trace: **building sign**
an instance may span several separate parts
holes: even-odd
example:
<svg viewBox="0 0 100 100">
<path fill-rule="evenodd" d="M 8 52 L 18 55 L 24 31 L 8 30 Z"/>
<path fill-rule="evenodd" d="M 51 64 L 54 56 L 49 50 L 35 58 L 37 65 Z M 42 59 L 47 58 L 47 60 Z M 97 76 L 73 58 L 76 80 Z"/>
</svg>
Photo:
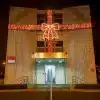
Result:
<svg viewBox="0 0 100 100">
<path fill-rule="evenodd" d="M 7 59 L 7 63 L 12 64 L 14 64 L 16 61 L 16 57 L 14 56 L 8 56 Z"/>
</svg>

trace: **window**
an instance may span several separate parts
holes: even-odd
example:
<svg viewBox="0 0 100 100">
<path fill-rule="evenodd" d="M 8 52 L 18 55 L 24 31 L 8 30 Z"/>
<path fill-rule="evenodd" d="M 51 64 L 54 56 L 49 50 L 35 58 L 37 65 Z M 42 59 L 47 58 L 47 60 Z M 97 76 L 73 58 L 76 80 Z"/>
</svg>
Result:
<svg viewBox="0 0 100 100">
<path fill-rule="evenodd" d="M 56 41 L 56 47 L 63 47 L 63 41 Z"/>
<path fill-rule="evenodd" d="M 45 41 L 37 41 L 37 52 L 47 52 L 48 50 L 47 42 Z M 55 41 L 53 44 L 53 50 L 56 52 L 63 52 L 63 41 Z"/>
<path fill-rule="evenodd" d="M 53 22 L 56 23 L 62 24 L 63 18 L 63 14 L 61 13 L 54 13 L 53 16 Z"/>
<path fill-rule="evenodd" d="M 53 23 L 57 23 L 62 24 L 63 18 L 63 13 L 53 13 L 52 17 L 53 19 Z M 42 13 L 38 13 L 37 16 L 37 24 L 47 23 L 47 14 L 45 13 L 40 14 Z"/>
<path fill-rule="evenodd" d="M 37 41 L 37 47 L 44 47 L 45 46 L 44 41 Z"/>
<path fill-rule="evenodd" d="M 39 14 L 38 12 L 37 17 L 37 24 L 39 24 L 46 23 L 47 17 L 46 19 L 46 14 Z"/>
<path fill-rule="evenodd" d="M 45 50 L 45 45 L 46 45 L 44 41 L 37 41 L 37 50 L 36 48 L 37 52 L 44 52 Z"/>
</svg>

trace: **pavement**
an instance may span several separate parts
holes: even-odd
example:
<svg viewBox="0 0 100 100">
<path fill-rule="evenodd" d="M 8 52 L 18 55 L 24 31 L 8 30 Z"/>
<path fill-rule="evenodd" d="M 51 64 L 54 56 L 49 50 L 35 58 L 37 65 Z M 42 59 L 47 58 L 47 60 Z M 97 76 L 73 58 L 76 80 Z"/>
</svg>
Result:
<svg viewBox="0 0 100 100">
<path fill-rule="evenodd" d="M 41 90 L 33 89 L 13 89 L 11 90 L 0 90 L 0 100 L 50 100 L 50 89 L 46 90 L 40 89 Z M 52 100 L 100 100 L 100 90 L 92 90 L 76 89 L 68 90 L 68 89 L 57 91 L 59 90 L 54 90 L 53 88 L 52 96 Z"/>
<path fill-rule="evenodd" d="M 100 92 L 100 89 L 53 89 L 53 92 L 65 92 L 63 91 L 68 92 Z M 18 89 L 4 90 L 0 90 L 0 92 L 43 92 L 41 91 L 45 92 L 49 92 L 51 90 L 49 89 L 36 89 L 32 88 L 34 89 Z"/>
</svg>

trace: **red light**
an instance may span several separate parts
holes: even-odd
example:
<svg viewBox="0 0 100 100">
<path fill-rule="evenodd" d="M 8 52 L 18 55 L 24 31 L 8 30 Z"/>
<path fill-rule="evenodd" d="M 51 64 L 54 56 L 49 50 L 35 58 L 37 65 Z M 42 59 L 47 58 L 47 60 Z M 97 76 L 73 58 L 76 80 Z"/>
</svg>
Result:
<svg viewBox="0 0 100 100">
<path fill-rule="evenodd" d="M 60 25 L 60 30 L 69 30 L 80 29 L 84 29 L 91 28 L 92 27 L 91 23 L 86 23 L 82 24 L 66 24 Z"/>
<path fill-rule="evenodd" d="M 41 25 L 29 25 L 31 24 L 27 25 L 19 25 L 21 24 L 17 25 L 13 24 L 9 24 L 8 27 L 9 30 L 41 30 Z"/>
<path fill-rule="evenodd" d="M 8 56 L 7 59 L 7 63 L 14 64 L 16 61 L 16 57 L 14 56 Z"/>
<path fill-rule="evenodd" d="M 47 22 L 48 24 L 52 24 L 52 10 L 48 10 L 47 13 Z"/>
<path fill-rule="evenodd" d="M 14 56 L 8 56 L 7 59 L 11 60 L 15 60 L 17 58 Z"/>
<path fill-rule="evenodd" d="M 41 30 L 41 25 L 30 25 L 32 24 L 26 25 L 22 25 L 18 24 L 20 25 L 13 24 L 9 24 L 8 27 L 9 30 Z M 85 23 L 83 24 L 66 24 L 60 25 L 60 30 L 67 30 L 80 29 L 91 28 L 92 27 L 91 23 Z"/>
</svg>

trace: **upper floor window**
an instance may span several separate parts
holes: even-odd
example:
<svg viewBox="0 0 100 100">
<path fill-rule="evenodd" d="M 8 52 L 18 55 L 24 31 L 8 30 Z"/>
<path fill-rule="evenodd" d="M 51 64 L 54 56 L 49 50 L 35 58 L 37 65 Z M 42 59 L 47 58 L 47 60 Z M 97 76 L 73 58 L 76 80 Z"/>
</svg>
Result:
<svg viewBox="0 0 100 100">
<path fill-rule="evenodd" d="M 62 24 L 63 18 L 63 14 L 61 13 L 54 13 L 53 16 L 53 22 L 56 23 Z"/>
<path fill-rule="evenodd" d="M 37 24 L 47 23 L 45 22 L 47 21 L 46 14 L 39 14 L 38 12 L 37 17 Z"/>
<path fill-rule="evenodd" d="M 52 18 L 53 23 L 57 23 L 62 24 L 63 18 L 63 13 L 53 13 Z M 40 14 L 42 13 L 38 13 L 37 16 L 37 24 L 47 23 L 47 14 L 46 13 Z"/>
</svg>

